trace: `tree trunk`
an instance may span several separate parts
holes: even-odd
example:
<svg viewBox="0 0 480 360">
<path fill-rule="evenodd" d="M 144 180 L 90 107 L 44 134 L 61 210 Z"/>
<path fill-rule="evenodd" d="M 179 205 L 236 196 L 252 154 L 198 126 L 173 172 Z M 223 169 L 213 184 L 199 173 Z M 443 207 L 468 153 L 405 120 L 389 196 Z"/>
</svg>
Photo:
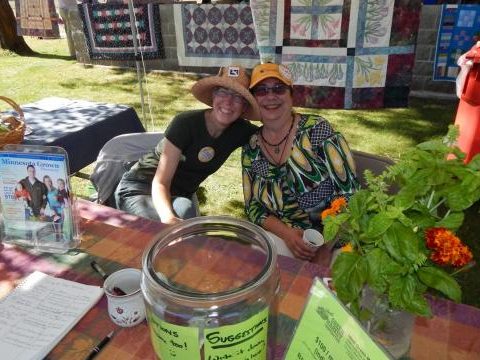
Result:
<svg viewBox="0 0 480 360">
<path fill-rule="evenodd" d="M 0 48 L 7 50 L 10 50 L 20 55 L 31 55 L 35 53 L 26 43 L 23 37 L 17 35 L 16 30 L 16 22 L 14 13 L 12 9 L 9 4 L 8 0 L 0 0 Z"/>
</svg>

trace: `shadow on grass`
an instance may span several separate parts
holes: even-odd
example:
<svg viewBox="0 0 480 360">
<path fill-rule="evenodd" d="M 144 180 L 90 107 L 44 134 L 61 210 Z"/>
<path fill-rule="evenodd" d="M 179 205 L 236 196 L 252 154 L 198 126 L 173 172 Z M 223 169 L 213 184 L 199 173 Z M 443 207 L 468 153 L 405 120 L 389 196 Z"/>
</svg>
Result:
<svg viewBox="0 0 480 360">
<path fill-rule="evenodd" d="M 429 140 L 433 137 L 445 135 L 448 130 L 448 126 L 454 122 L 454 117 L 456 110 L 456 106 L 449 104 L 416 103 L 407 109 L 386 109 L 366 111 L 358 111 L 356 117 L 365 127 L 376 133 L 388 133 L 410 139 L 415 143 L 419 143 Z M 434 119 L 432 120 L 417 120 L 419 119 Z"/>
<path fill-rule="evenodd" d="M 223 207 L 224 214 L 235 217 L 240 219 L 247 220 L 247 218 L 245 214 L 244 205 L 243 201 L 233 200 L 229 200 Z"/>
<path fill-rule="evenodd" d="M 67 55 L 51 54 L 38 53 L 34 53 L 34 54 L 27 55 L 27 57 L 32 57 L 46 59 L 66 60 L 75 60 L 75 57 Z"/>
<path fill-rule="evenodd" d="M 102 92 L 102 88 L 105 88 L 107 92 L 112 93 L 120 92 L 125 95 L 129 95 L 138 88 L 138 81 L 135 74 L 122 71 L 114 70 L 117 75 L 121 75 L 126 74 L 131 76 L 126 76 L 112 80 L 107 77 L 103 79 L 93 79 L 77 78 L 69 80 L 60 81 L 58 85 L 70 90 L 78 88 L 86 89 L 90 89 L 94 92 Z M 150 96 L 152 104 L 163 104 L 162 107 L 166 107 L 170 104 L 186 96 L 185 95 L 184 83 L 188 82 L 184 80 L 172 81 L 165 78 L 165 82 L 161 84 L 161 88 L 157 88 L 150 91 Z M 132 106 L 138 105 L 139 109 L 141 104 L 131 101 L 126 104 Z"/>
<path fill-rule="evenodd" d="M 108 85 L 109 89 L 108 91 L 117 90 L 122 91 L 127 93 L 131 93 L 133 88 L 137 83 L 137 78 L 133 76 L 128 76 L 116 78 L 113 80 L 109 79 L 107 75 L 104 79 L 94 78 L 95 79 L 76 78 L 66 81 L 59 82 L 61 86 L 71 89 L 76 88 L 90 88 L 97 91 L 101 92 L 101 89 Z"/>
</svg>

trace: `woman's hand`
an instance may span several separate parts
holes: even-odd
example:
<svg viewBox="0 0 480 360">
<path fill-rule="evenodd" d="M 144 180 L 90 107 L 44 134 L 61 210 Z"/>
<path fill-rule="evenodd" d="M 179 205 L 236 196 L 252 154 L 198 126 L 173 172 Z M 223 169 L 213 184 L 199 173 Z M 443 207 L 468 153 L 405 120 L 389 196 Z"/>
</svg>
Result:
<svg viewBox="0 0 480 360">
<path fill-rule="evenodd" d="M 288 238 L 284 238 L 287 245 L 296 258 L 309 261 L 316 255 L 316 250 L 307 245 L 303 240 L 303 229 L 290 228 L 290 233 Z"/>
<path fill-rule="evenodd" d="M 168 224 L 169 225 L 173 225 L 175 224 L 183 221 L 182 219 L 177 217 L 173 215 L 169 217 L 168 217 L 164 219 L 164 218 L 161 219 L 162 223 Z"/>
<path fill-rule="evenodd" d="M 303 240 L 303 229 L 292 228 L 284 223 L 279 219 L 273 215 L 269 215 L 264 221 L 262 225 L 265 229 L 273 233 L 282 239 L 286 245 L 296 258 L 309 261 L 315 256 L 316 250 L 307 245 Z"/>
</svg>

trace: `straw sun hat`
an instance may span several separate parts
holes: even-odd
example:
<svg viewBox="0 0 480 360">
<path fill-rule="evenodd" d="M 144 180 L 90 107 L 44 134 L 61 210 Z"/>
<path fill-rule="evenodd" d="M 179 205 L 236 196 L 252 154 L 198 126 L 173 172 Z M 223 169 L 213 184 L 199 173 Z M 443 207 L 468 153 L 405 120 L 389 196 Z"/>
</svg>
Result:
<svg viewBox="0 0 480 360">
<path fill-rule="evenodd" d="M 259 120 L 261 117 L 259 109 L 255 99 L 249 90 L 250 78 L 243 67 L 237 66 L 230 66 L 226 67 L 221 67 L 218 74 L 216 76 L 212 76 L 201 79 L 194 84 L 191 91 L 195 98 L 211 107 L 214 88 L 219 87 L 227 88 L 236 92 L 242 96 L 247 101 L 248 105 L 247 109 L 244 111 L 243 116 L 248 119 L 253 120 Z"/>
</svg>

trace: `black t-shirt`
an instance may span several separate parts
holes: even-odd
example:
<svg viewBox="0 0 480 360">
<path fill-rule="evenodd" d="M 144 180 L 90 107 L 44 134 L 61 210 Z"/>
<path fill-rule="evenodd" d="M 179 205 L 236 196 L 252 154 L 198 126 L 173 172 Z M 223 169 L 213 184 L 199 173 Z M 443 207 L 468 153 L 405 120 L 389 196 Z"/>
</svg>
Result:
<svg viewBox="0 0 480 360">
<path fill-rule="evenodd" d="M 165 131 L 165 137 L 173 144 L 181 150 L 182 155 L 171 184 L 171 196 L 189 196 L 196 192 L 202 181 L 219 169 L 233 151 L 247 142 L 250 136 L 257 131 L 257 127 L 246 120 L 238 119 L 231 125 L 217 138 L 211 137 L 206 127 L 205 110 L 196 110 L 180 113 L 174 118 Z M 127 179 L 145 182 L 151 182 L 157 169 L 162 150 L 162 140 L 152 152 L 142 157 L 132 168 L 127 175 Z"/>
</svg>

